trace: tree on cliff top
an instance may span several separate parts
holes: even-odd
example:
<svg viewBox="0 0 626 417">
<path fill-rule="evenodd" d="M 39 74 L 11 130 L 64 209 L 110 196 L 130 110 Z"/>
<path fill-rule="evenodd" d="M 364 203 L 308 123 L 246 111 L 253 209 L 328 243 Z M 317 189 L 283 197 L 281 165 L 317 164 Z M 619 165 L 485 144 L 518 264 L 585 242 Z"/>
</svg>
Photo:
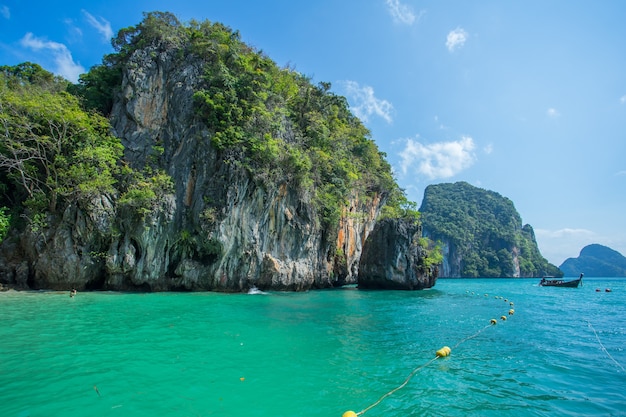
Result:
<svg viewBox="0 0 626 417">
<path fill-rule="evenodd" d="M 114 175 L 118 170 L 117 164 L 122 154 L 121 143 L 110 135 L 108 121 L 100 116 L 83 111 L 77 98 L 65 92 L 68 83 L 46 71 L 36 64 L 25 63 L 15 67 L 0 67 L 0 76 L 0 176 L 10 189 L 13 203 L 24 202 L 29 206 L 54 212 L 60 199 L 69 202 L 87 201 L 92 195 L 113 192 L 115 181 Z"/>
</svg>

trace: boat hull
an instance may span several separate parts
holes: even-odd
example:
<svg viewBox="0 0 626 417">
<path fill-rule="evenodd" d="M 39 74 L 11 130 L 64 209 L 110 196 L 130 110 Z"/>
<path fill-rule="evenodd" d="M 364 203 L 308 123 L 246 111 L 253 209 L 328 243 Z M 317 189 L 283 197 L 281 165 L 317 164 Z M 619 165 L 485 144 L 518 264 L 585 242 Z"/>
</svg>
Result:
<svg viewBox="0 0 626 417">
<path fill-rule="evenodd" d="M 575 288 L 579 286 L 581 280 L 577 279 L 576 280 L 570 281 L 565 281 L 545 282 L 539 284 L 542 286 L 566 287 Z"/>
<path fill-rule="evenodd" d="M 582 283 L 583 274 L 577 279 L 569 281 L 565 281 L 560 279 L 549 279 L 543 278 L 538 285 L 543 286 L 564 287 L 575 288 L 579 287 Z"/>
</svg>

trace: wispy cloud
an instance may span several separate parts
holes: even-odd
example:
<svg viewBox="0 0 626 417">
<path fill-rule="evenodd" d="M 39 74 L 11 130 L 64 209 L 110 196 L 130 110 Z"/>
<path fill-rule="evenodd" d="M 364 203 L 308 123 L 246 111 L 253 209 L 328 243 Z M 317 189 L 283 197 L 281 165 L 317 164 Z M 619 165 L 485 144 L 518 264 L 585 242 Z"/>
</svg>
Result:
<svg viewBox="0 0 626 417">
<path fill-rule="evenodd" d="M 441 179 L 451 177 L 473 165 L 476 159 L 474 151 L 475 147 L 473 139 L 468 136 L 463 136 L 457 141 L 435 143 L 426 145 L 412 139 L 408 139 L 404 148 L 401 154 L 401 170 L 404 175 L 410 172 L 425 176 L 430 179 Z"/>
<path fill-rule="evenodd" d="M 491 154 L 493 152 L 494 148 L 493 144 L 489 143 L 491 144 L 486 145 L 483 149 L 484 153 L 487 154 Z"/>
<path fill-rule="evenodd" d="M 448 126 L 447 126 L 441 122 L 440 121 L 438 116 L 436 114 L 434 117 L 434 121 L 437 125 L 438 129 L 443 130 L 447 130 L 448 128 Z"/>
<path fill-rule="evenodd" d="M 411 25 L 417 20 L 417 22 L 426 11 L 421 11 L 416 15 L 412 8 L 402 3 L 398 0 L 386 0 L 389 12 L 393 18 L 394 21 L 400 23 L 404 24 Z"/>
<path fill-rule="evenodd" d="M 65 19 L 64 22 L 66 24 L 68 32 L 68 39 L 70 39 L 70 43 L 74 42 L 78 42 L 82 41 L 83 34 L 82 29 L 75 25 L 73 20 L 71 19 Z"/>
<path fill-rule="evenodd" d="M 97 18 L 92 15 L 83 9 L 82 12 L 86 19 L 88 23 L 98 31 L 102 35 L 104 42 L 109 42 L 113 36 L 113 31 L 109 22 L 105 19 L 101 17 Z"/>
<path fill-rule="evenodd" d="M 446 46 L 450 52 L 454 52 L 455 49 L 463 47 L 465 43 L 469 37 L 469 34 L 462 28 L 458 27 L 447 34 Z"/>
<path fill-rule="evenodd" d="M 10 19 L 11 15 L 10 13 L 10 9 L 6 5 L 2 5 L 1 7 L 0 5 L 0 15 L 1 15 L 6 19 Z"/>
<path fill-rule="evenodd" d="M 49 53 L 56 66 L 54 72 L 73 82 L 77 81 L 80 74 L 85 72 L 85 70 L 79 63 L 75 63 L 69 50 L 64 44 L 46 40 L 42 38 L 38 38 L 29 32 L 22 38 L 20 42 L 23 47 L 31 49 L 37 52 Z"/>
<path fill-rule="evenodd" d="M 626 95 L 622 95 L 624 96 L 620 97 L 620 102 L 621 104 L 625 104 L 626 102 Z"/>
<path fill-rule="evenodd" d="M 592 243 L 606 240 L 594 232 L 583 228 L 564 228 L 555 230 L 543 229 L 534 229 L 537 242 L 541 250 L 542 255 L 558 266 L 569 257 L 577 257 L 583 247 Z"/>
<path fill-rule="evenodd" d="M 546 112 L 547 116 L 551 118 L 556 118 L 560 116 L 560 112 L 556 109 L 554 108 L 549 108 Z"/>
<path fill-rule="evenodd" d="M 386 100 L 376 98 L 372 87 L 368 86 L 361 87 L 356 81 L 345 81 L 343 84 L 346 91 L 346 95 L 351 103 L 351 109 L 356 116 L 363 121 L 367 122 L 370 116 L 375 115 L 381 117 L 390 124 L 392 121 L 391 113 L 393 109 L 392 104 Z"/>
<path fill-rule="evenodd" d="M 536 235 L 543 237 L 550 238 L 577 237 L 586 236 L 593 236 L 594 232 L 586 229 L 578 228 L 563 228 L 558 230 L 536 229 L 535 231 Z"/>
</svg>

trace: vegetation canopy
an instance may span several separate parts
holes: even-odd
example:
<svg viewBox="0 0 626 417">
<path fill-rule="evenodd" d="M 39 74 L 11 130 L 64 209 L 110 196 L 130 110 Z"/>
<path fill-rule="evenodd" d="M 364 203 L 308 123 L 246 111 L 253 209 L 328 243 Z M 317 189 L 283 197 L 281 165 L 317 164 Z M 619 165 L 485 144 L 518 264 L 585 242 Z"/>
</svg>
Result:
<svg viewBox="0 0 626 417">
<path fill-rule="evenodd" d="M 85 109 L 81 100 L 67 91 L 70 86 L 68 82 L 46 71 L 36 64 L 25 63 L 14 67 L 0 67 L 0 189 L 0 207 L 4 205 L 14 214 L 13 219 L 25 219 L 31 228 L 45 227 L 45 215 L 54 213 L 70 204 L 87 206 L 100 195 L 126 195 L 143 183 L 151 184 L 150 176 L 134 172 L 123 165 L 123 147 L 119 139 L 111 135 L 110 122 L 99 113 Z M 8 215 L 2 210 L 0 217 L 3 224 L 7 223 Z M 163 190 L 159 183 L 152 188 Z"/>
<path fill-rule="evenodd" d="M 433 185 L 427 187 L 421 209 L 424 228 L 434 240 L 448 241 L 455 249 L 462 260 L 460 275 L 464 277 L 507 277 L 512 275 L 515 268 L 513 252 L 518 250 L 517 257 L 521 276 L 530 277 L 545 275 L 559 275 L 559 270 L 548 262 L 539 252 L 531 226 L 522 224 L 520 217 L 511 201 L 497 193 L 481 189 L 464 182 Z"/>
</svg>

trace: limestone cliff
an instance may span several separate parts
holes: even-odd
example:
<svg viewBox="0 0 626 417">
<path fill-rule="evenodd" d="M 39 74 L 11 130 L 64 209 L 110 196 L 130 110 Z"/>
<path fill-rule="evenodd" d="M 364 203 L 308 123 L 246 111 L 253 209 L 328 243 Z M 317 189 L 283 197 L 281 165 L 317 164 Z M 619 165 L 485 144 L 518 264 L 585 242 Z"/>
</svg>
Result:
<svg viewBox="0 0 626 417">
<path fill-rule="evenodd" d="M 536 242 L 534 232 L 530 225 L 522 225 L 521 217 L 510 200 L 495 192 L 482 189 L 463 182 L 459 182 L 452 184 L 443 184 L 431 185 L 426 188 L 420 211 L 422 215 L 424 235 L 441 245 L 443 261 L 440 271 L 441 277 L 540 277 L 546 275 L 563 276 L 557 267 L 551 264 L 541 255 Z"/>
<path fill-rule="evenodd" d="M 360 263 L 358 284 L 359 288 L 376 289 L 398 289 L 409 290 L 431 288 L 435 284 L 438 273 L 438 265 L 429 265 L 426 248 L 421 245 L 422 229 L 418 223 L 409 221 L 385 219 L 377 223 L 364 249 Z"/>
<path fill-rule="evenodd" d="M 36 231 L 31 227 L 5 240 L 0 248 L 0 280 L 22 288 L 136 290 L 160 291 L 189 290 L 244 291 L 252 287 L 276 290 L 304 290 L 356 283 L 363 249 L 393 186 L 372 183 L 351 187 L 342 197 L 338 217 L 323 216 L 319 189 L 302 184 L 289 175 L 276 175 L 272 166 L 264 170 L 250 170 L 251 159 L 242 158 L 244 151 L 233 146 L 225 150 L 217 141 L 221 132 L 207 121 L 215 112 L 199 111 L 195 93 L 214 87 L 215 81 L 208 80 L 207 67 L 215 64 L 215 59 L 183 44 L 168 31 L 166 36 L 145 37 L 122 50 L 114 68 L 119 74 L 120 83 L 112 88 L 109 118 L 113 133 L 124 146 L 124 164 L 135 170 L 163 171 L 171 180 L 171 186 L 163 187 L 150 206 L 139 211 L 131 204 L 123 204 L 122 191 L 94 196 L 88 201 L 68 201 L 59 212 L 47 213 L 46 227 Z M 244 114 L 246 132 L 263 131 L 271 143 L 294 144 L 308 148 L 310 140 L 329 140 L 303 123 L 313 117 L 280 110 L 273 113 L 281 115 L 265 126 L 257 113 Z M 321 89 L 310 89 L 304 96 L 302 107 L 310 104 L 311 94 L 327 95 L 327 101 L 343 105 L 341 100 Z M 370 158 L 371 142 L 359 139 L 358 150 Z M 351 173 L 343 167 L 348 177 L 363 182 L 373 175 L 366 173 Z M 261 112 L 275 109 L 283 104 L 266 99 Z M 398 256 L 398 251 L 417 249 L 404 247 L 388 253 Z M 181 25 L 175 21 L 168 30 L 178 30 Z M 359 123 L 348 116 L 347 123 L 359 127 Z M 343 181 L 339 172 L 331 181 Z M 224 53 L 232 60 L 233 51 Z"/>
</svg>

